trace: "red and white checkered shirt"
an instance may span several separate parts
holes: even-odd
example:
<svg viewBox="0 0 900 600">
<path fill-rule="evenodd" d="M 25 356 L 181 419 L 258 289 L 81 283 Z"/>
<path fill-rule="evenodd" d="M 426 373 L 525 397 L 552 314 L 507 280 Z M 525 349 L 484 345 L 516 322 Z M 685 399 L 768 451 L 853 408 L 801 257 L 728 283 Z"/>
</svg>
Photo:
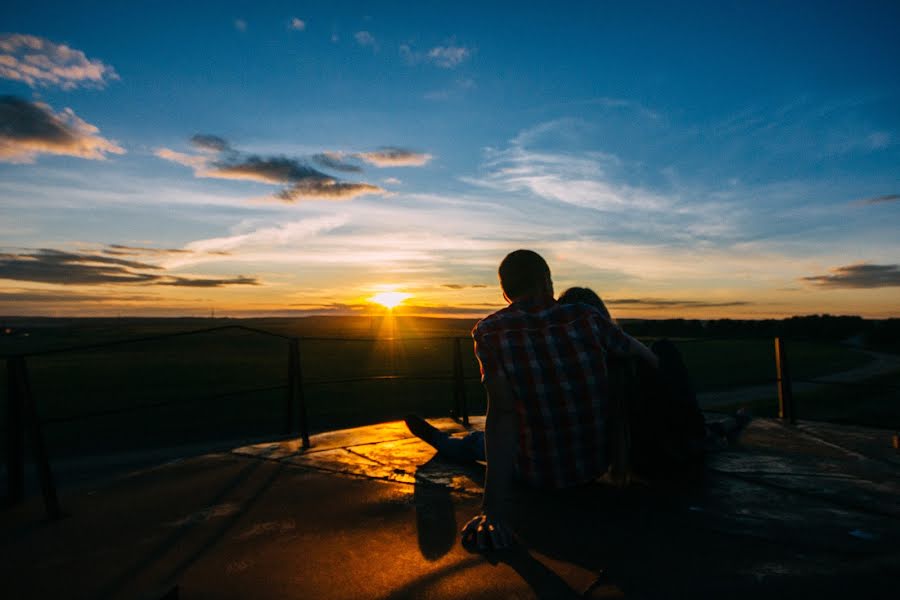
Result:
<svg viewBox="0 0 900 600">
<path fill-rule="evenodd" d="M 607 469 L 606 426 L 608 407 L 608 382 L 606 355 L 609 350 L 622 354 L 629 348 L 630 338 L 595 308 L 586 304 L 539 303 L 532 300 L 518 301 L 480 321 L 472 331 L 483 382 L 505 377 L 512 389 L 517 417 L 519 442 L 516 457 L 517 474 L 528 484 L 544 487 L 567 487 L 589 481 L 603 474 Z"/>
</svg>

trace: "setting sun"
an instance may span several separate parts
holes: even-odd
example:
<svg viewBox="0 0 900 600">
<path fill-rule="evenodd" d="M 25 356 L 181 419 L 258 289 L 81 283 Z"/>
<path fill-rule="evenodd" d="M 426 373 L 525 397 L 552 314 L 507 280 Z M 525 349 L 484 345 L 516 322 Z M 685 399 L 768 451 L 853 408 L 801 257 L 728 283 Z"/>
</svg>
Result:
<svg viewBox="0 0 900 600">
<path fill-rule="evenodd" d="M 400 292 L 381 292 L 369 298 L 370 302 L 379 304 L 389 309 L 393 309 L 400 304 L 406 299 L 411 297 L 411 294 Z"/>
</svg>

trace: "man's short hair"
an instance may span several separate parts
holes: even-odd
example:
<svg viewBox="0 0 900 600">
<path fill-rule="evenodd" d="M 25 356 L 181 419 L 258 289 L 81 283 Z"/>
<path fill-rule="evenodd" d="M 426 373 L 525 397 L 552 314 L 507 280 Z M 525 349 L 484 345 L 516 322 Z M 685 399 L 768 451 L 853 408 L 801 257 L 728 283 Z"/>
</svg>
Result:
<svg viewBox="0 0 900 600">
<path fill-rule="evenodd" d="M 499 276 L 501 288 L 506 296 L 510 300 L 539 289 L 550 275 L 550 270 L 545 260 L 539 254 L 530 250 L 520 249 L 510 253 L 504 258 L 499 267 Z"/>
</svg>

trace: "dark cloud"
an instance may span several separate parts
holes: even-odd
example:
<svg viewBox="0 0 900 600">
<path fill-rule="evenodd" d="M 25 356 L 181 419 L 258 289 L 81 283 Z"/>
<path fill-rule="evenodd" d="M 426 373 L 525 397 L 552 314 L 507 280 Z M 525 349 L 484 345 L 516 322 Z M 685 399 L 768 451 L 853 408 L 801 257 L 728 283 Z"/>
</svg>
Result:
<svg viewBox="0 0 900 600">
<path fill-rule="evenodd" d="M 142 295 L 125 295 L 113 294 L 109 295 L 76 293 L 63 291 L 49 290 L 23 290 L 10 292 L 0 292 L 0 303 L 55 303 L 78 302 L 107 302 L 111 301 L 130 302 L 142 302 L 158 300 L 158 296 Z"/>
<path fill-rule="evenodd" d="M 136 283 L 147 283 L 156 281 L 161 277 L 154 273 L 144 273 L 137 270 L 159 270 L 158 266 L 97 254 L 80 254 L 48 249 L 41 249 L 31 253 L 0 255 L 0 279 L 6 279 L 46 283 L 73 284 Z"/>
<path fill-rule="evenodd" d="M 305 199 L 348 199 L 359 195 L 385 193 L 382 188 L 366 183 L 346 182 L 322 172 L 297 159 L 286 157 L 269 157 L 254 155 L 243 155 L 232 149 L 225 140 L 216 136 L 198 135 L 191 139 L 196 144 L 199 136 L 201 149 L 218 152 L 219 156 L 214 158 L 208 155 L 185 154 L 165 148 L 156 149 L 155 153 L 157 157 L 191 167 L 197 177 L 253 181 L 285 187 L 273 195 L 277 198 L 289 202 Z M 352 166 L 337 160 L 340 155 L 333 153 L 322 153 L 313 158 L 319 161 L 331 161 L 332 168 L 349 172 Z"/>
<path fill-rule="evenodd" d="M 860 199 L 853 202 L 854 204 L 863 205 L 870 205 L 894 202 L 900 201 L 900 194 L 889 194 L 887 195 L 869 198 Z"/>
<path fill-rule="evenodd" d="M 821 287 L 834 288 L 865 289 L 900 286 L 900 266 L 894 264 L 888 265 L 867 264 L 863 263 L 837 267 L 829 270 L 831 274 L 806 277 L 801 279 Z"/>
<path fill-rule="evenodd" d="M 433 158 L 430 154 L 414 152 L 415 151 L 397 147 L 382 147 L 375 151 L 353 154 L 354 157 L 379 167 L 394 167 L 421 166 L 426 164 Z"/>
<path fill-rule="evenodd" d="M 241 179 L 287 186 L 275 194 L 277 198 L 290 202 L 302 199 L 343 199 L 369 193 L 382 193 L 382 189 L 376 186 L 364 183 L 342 182 L 295 159 L 284 157 L 269 157 L 249 156 L 239 160 L 215 163 L 209 172 L 211 176 L 229 179 Z"/>
<path fill-rule="evenodd" d="M 193 251 L 185 249 L 174 249 L 154 248 L 122 245 L 118 244 L 111 244 L 102 250 L 103 254 L 120 256 L 123 255 L 131 256 L 140 255 L 171 255 L 192 254 Z"/>
<path fill-rule="evenodd" d="M 209 134 L 195 134 L 189 141 L 196 147 L 200 149 L 215 152 L 228 152 L 232 150 L 230 144 L 224 139 L 218 136 Z"/>
<path fill-rule="evenodd" d="M 617 299 L 605 300 L 605 303 L 614 306 L 636 306 L 648 308 L 713 308 L 743 306 L 753 305 L 753 302 L 741 301 L 736 301 L 714 302 L 694 300 L 664 299 L 654 298 L 625 298 Z"/>
<path fill-rule="evenodd" d="M 458 290 L 469 288 L 485 288 L 488 286 L 484 284 L 442 284 L 442 288 L 443 287 L 451 289 Z"/>
<path fill-rule="evenodd" d="M 250 285 L 255 286 L 260 284 L 259 280 L 251 277 L 239 276 L 232 278 L 221 279 L 213 278 L 189 278 L 171 276 L 157 283 L 161 285 L 183 287 L 190 287 L 213 288 L 237 285 Z"/>
<path fill-rule="evenodd" d="M 39 153 L 73 156 L 88 159 L 103 160 L 108 153 L 121 154 L 125 151 L 114 143 L 98 135 L 98 128 L 77 117 L 69 108 L 55 114 L 49 105 L 12 96 L 0 96 L 0 161 L 13 162 L 32 162 Z"/>
<path fill-rule="evenodd" d="M 330 152 L 323 152 L 312 156 L 312 161 L 324 168 L 344 172 L 361 172 L 362 168 L 358 165 L 344 161 L 342 153 Z"/>
<path fill-rule="evenodd" d="M 159 265 L 136 261 L 102 253 L 79 253 L 48 249 L 41 249 L 27 253 L 0 253 L 0 279 L 67 285 L 127 284 L 149 284 L 188 287 L 220 287 L 232 285 L 258 285 L 259 281 L 255 278 L 240 276 L 234 278 L 216 279 L 167 275 Z"/>
</svg>

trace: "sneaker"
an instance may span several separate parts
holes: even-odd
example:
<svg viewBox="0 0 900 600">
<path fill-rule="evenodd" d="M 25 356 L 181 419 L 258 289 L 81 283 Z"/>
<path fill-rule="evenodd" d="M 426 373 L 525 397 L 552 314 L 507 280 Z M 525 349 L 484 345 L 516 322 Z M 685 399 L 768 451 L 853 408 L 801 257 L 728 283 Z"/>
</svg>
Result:
<svg viewBox="0 0 900 600">
<path fill-rule="evenodd" d="M 409 414 L 404 419 L 406 426 L 412 434 L 437 449 L 438 440 L 445 434 L 435 427 L 430 424 L 424 419 L 414 414 Z"/>
</svg>

